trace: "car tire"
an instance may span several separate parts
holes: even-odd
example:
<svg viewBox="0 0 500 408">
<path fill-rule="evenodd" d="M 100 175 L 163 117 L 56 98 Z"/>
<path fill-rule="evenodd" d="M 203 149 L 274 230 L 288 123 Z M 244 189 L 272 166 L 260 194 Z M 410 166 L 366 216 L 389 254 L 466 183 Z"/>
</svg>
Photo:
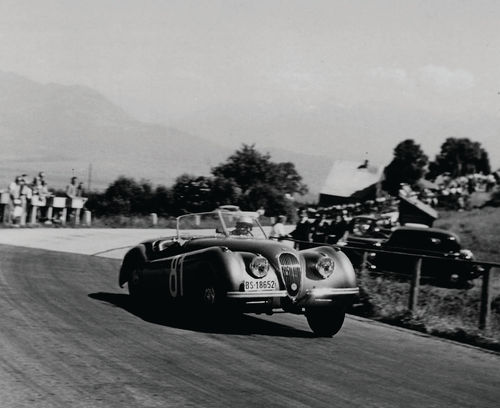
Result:
<svg viewBox="0 0 500 408">
<path fill-rule="evenodd" d="M 142 279 L 142 269 L 139 264 L 135 264 L 131 269 L 129 278 L 128 283 L 128 288 L 129 294 L 133 302 L 136 303 L 142 302 L 144 298 L 144 289 Z"/>
<path fill-rule="evenodd" d="M 205 277 L 200 282 L 196 295 L 197 298 L 195 302 L 197 306 L 199 312 L 204 315 L 212 315 L 218 312 L 222 299 L 222 294 L 218 283 L 213 273 L 207 273 Z"/>
<path fill-rule="evenodd" d="M 343 324 L 345 317 L 345 307 L 324 307 L 314 307 L 306 308 L 305 315 L 309 325 L 314 334 L 319 337 L 331 337 L 339 332 Z"/>
</svg>

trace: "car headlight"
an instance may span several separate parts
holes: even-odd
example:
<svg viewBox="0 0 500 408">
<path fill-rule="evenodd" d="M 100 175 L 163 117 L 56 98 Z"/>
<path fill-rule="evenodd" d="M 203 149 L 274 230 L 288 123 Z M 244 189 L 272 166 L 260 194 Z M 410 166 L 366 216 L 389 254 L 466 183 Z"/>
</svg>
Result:
<svg viewBox="0 0 500 408">
<path fill-rule="evenodd" d="M 317 261 L 316 265 L 316 269 L 320 275 L 324 278 L 328 278 L 333 272 L 335 266 L 334 261 L 333 259 L 327 256 L 323 256 Z"/>
<path fill-rule="evenodd" d="M 250 271 L 254 277 L 258 278 L 262 278 L 266 276 L 268 272 L 270 266 L 268 260 L 264 257 L 259 255 L 254 258 L 253 259 L 249 265 Z"/>
</svg>

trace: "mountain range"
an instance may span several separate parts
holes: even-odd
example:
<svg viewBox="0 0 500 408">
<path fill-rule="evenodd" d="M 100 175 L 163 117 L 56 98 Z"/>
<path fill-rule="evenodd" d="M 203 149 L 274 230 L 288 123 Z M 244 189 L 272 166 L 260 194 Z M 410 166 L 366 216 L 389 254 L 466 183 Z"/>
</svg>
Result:
<svg viewBox="0 0 500 408">
<path fill-rule="evenodd" d="M 73 174 L 87 183 L 91 172 L 92 188 L 103 189 L 120 175 L 149 180 L 155 184 L 171 185 L 180 174 L 208 175 L 212 167 L 224 161 L 234 151 L 223 145 L 171 127 L 139 121 L 95 90 L 81 86 L 70 86 L 51 83 L 42 84 L 18 75 L 0 71 L 0 187 L 6 186 L 16 175 L 25 173 L 32 177 L 39 171 L 44 170 L 50 187 L 63 188 Z M 327 157 L 297 153 L 281 149 L 256 146 L 259 151 L 270 153 L 273 161 L 292 161 L 310 189 L 308 199 L 315 199 L 328 174 L 332 161 Z"/>
</svg>

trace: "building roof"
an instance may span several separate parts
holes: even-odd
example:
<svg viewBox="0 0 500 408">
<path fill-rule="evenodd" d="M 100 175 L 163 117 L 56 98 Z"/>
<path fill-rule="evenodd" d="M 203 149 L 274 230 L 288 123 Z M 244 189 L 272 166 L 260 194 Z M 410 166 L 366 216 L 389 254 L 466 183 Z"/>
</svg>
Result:
<svg viewBox="0 0 500 408">
<path fill-rule="evenodd" d="M 380 181 L 383 172 L 383 168 L 379 166 L 374 166 L 366 162 L 357 161 L 337 160 L 333 164 L 325 183 L 320 193 L 334 196 L 349 197 L 356 192 L 364 189 Z"/>
</svg>

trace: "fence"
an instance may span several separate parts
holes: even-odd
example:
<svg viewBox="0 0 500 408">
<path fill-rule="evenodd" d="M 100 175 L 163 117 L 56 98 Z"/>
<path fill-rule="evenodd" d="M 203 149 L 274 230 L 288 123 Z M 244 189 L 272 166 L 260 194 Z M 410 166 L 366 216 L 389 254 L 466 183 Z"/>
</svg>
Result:
<svg viewBox="0 0 500 408">
<path fill-rule="evenodd" d="M 86 226 L 91 226 L 91 215 L 90 211 L 84 210 L 82 220 L 82 210 L 88 198 L 82 197 L 68 198 L 51 196 L 46 198 L 35 195 L 29 200 L 23 201 L 19 204 L 14 206 L 20 209 L 19 215 L 16 214 L 16 218 L 19 218 L 19 225 L 25 225 L 27 224 L 34 225 L 38 223 L 41 210 L 45 210 L 44 218 L 50 223 L 54 220 L 57 212 L 57 221 L 62 225 L 66 225 L 69 213 L 71 213 L 71 218 L 75 226 L 82 224 Z M 13 214 L 9 213 L 13 210 L 9 194 L 4 192 L 0 196 L 0 214 L 4 224 L 10 222 Z"/>
<path fill-rule="evenodd" d="M 368 264 L 367 257 L 369 253 L 383 253 L 393 255 L 401 255 L 415 259 L 414 266 L 411 276 L 408 304 L 408 310 L 413 314 L 417 308 L 420 286 L 422 261 L 426 259 L 431 260 L 450 260 L 446 257 L 430 255 L 417 254 L 406 252 L 387 251 L 369 248 L 350 247 L 346 245 L 340 248 L 344 248 L 363 252 L 362 268 L 365 269 Z M 464 263 L 470 266 L 476 265 L 482 267 L 481 276 L 482 280 L 481 291 L 481 298 L 479 316 L 478 328 L 482 330 L 489 330 L 490 326 L 491 308 L 492 297 L 491 294 L 491 277 L 493 268 L 500 268 L 500 263 L 481 261 L 477 261 L 454 259 L 453 262 Z"/>
<path fill-rule="evenodd" d="M 421 277 L 422 261 L 427 260 L 450 261 L 450 258 L 442 256 L 417 254 L 411 252 L 391 251 L 375 248 L 344 245 L 329 245 L 344 250 L 350 250 L 362 255 L 361 270 L 367 270 L 368 263 L 368 255 L 371 253 L 377 253 L 410 257 L 414 259 L 413 270 L 411 272 L 410 287 L 407 306 L 408 311 L 413 314 L 417 308 L 420 289 Z M 469 260 L 453 259 L 453 263 L 465 263 L 470 266 L 478 265 L 482 268 L 480 275 L 482 280 L 478 328 L 485 331 L 490 330 L 492 294 L 492 281 L 491 277 L 493 268 L 500 268 L 500 263 L 484 261 L 475 261 Z M 330 244 L 292 240 L 297 243 L 301 243 L 310 246 L 324 246 Z M 391 274 L 386 272 L 382 272 L 382 274 Z"/>
</svg>

